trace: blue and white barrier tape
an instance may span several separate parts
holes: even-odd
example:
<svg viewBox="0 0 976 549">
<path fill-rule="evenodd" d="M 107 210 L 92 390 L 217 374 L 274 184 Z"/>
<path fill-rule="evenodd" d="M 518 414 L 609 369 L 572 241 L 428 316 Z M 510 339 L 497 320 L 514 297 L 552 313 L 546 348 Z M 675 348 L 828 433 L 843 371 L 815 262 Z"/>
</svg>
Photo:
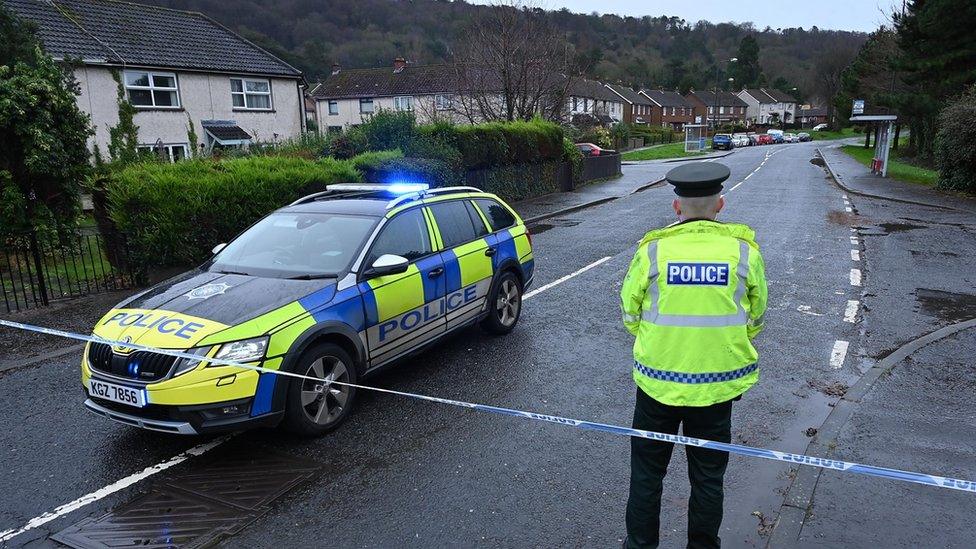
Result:
<svg viewBox="0 0 976 549">
<path fill-rule="evenodd" d="M 248 364 L 206 357 L 208 363 L 232 366 L 259 372 L 341 385 L 498 414 L 524 418 L 631 437 L 637 437 L 690 446 L 712 449 L 745 456 L 897 480 L 967 492 L 976 494 L 976 481 L 959 479 L 804 455 L 664 433 L 643 430 L 507 408 L 454 400 L 350 383 L 331 381 L 289 372 L 274 370 Z M 89 342 L 105 343 L 114 346 L 157 353 L 182 358 L 201 360 L 200 356 L 177 351 L 156 348 L 128 342 L 108 340 L 94 335 L 90 336 L 9 321 L 0 319 L 0 325 L 23 330 Z"/>
</svg>

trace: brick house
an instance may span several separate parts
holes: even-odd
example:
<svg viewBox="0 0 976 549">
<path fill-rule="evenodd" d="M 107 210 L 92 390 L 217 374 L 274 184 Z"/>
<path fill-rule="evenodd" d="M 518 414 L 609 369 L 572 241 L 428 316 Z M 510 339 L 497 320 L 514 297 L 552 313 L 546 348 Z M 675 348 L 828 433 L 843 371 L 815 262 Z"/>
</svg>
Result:
<svg viewBox="0 0 976 549">
<path fill-rule="evenodd" d="M 732 123 L 745 124 L 748 104 L 741 99 L 734 93 L 723 91 L 716 92 L 712 91 L 698 91 L 692 90 L 683 96 L 694 108 L 694 122 L 712 128 L 716 125 L 722 125 Z"/>
<path fill-rule="evenodd" d="M 649 124 L 653 104 L 648 99 L 632 89 L 628 87 L 617 84 L 606 84 L 606 88 L 622 101 L 624 106 L 623 121 L 630 124 Z"/>
<path fill-rule="evenodd" d="M 694 109 L 692 103 L 688 102 L 679 92 L 664 90 L 650 90 L 644 89 L 639 93 L 653 103 L 650 124 L 670 128 L 674 130 L 681 130 L 685 124 L 694 124 Z"/>
</svg>

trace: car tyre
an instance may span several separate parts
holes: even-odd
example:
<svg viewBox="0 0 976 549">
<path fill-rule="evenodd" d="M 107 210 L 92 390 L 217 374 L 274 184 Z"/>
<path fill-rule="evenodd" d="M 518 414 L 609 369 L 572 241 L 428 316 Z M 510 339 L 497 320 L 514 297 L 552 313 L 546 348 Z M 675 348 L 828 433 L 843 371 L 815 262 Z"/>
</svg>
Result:
<svg viewBox="0 0 976 549">
<path fill-rule="evenodd" d="M 510 271 L 505 271 L 500 275 L 488 297 L 489 314 L 481 323 L 482 328 L 491 334 L 502 335 L 509 333 L 514 329 L 520 317 L 522 306 L 522 300 L 523 286 L 518 277 Z"/>
<path fill-rule="evenodd" d="M 289 378 L 290 383 L 287 394 L 283 426 L 286 430 L 302 436 L 314 437 L 323 435 L 336 429 L 348 416 L 355 402 L 356 388 L 343 385 L 328 385 L 309 379 Z M 316 378 L 356 384 L 358 380 L 356 364 L 346 351 L 339 346 L 331 343 L 319 343 L 304 351 L 297 362 L 296 373 Z"/>
</svg>

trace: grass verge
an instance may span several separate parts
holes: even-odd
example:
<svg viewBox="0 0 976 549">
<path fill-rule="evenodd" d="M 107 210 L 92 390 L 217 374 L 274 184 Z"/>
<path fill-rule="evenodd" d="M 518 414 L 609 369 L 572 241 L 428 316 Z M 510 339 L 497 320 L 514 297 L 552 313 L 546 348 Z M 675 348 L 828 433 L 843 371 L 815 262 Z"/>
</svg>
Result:
<svg viewBox="0 0 976 549">
<path fill-rule="evenodd" d="M 820 131 L 798 130 L 794 130 L 797 132 L 806 131 L 810 134 L 813 141 L 818 141 L 842 139 L 860 136 L 863 137 L 863 134 L 854 132 L 854 128 L 844 128 L 838 131 Z"/>
<path fill-rule="evenodd" d="M 895 179 L 930 186 L 935 185 L 938 179 L 938 171 L 913 165 L 901 157 L 899 150 L 892 150 L 889 154 L 888 176 Z M 859 145 L 843 145 L 841 150 L 865 166 L 870 166 L 874 152 L 873 147 L 867 149 Z"/>
<path fill-rule="evenodd" d="M 677 158 L 695 156 L 710 153 L 711 140 L 708 140 L 705 151 L 699 152 L 684 152 L 685 142 L 683 141 L 654 146 L 647 148 L 623 153 L 622 160 L 627 161 L 635 161 Z"/>
</svg>

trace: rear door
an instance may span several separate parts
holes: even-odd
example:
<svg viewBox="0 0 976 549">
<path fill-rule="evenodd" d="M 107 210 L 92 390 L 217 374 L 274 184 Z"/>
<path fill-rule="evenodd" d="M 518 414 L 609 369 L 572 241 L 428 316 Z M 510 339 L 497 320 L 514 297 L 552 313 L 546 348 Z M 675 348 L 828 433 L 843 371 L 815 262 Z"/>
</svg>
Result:
<svg viewBox="0 0 976 549">
<path fill-rule="evenodd" d="M 489 230 L 471 202 L 465 198 L 428 203 L 428 210 L 435 225 L 437 237 L 441 246 L 441 258 L 444 266 L 446 290 L 445 305 L 448 331 L 469 321 L 482 311 L 491 286 L 493 272 L 493 257 L 497 252 L 497 247 L 489 244 Z"/>
<path fill-rule="evenodd" d="M 442 303 L 445 291 L 445 271 L 441 256 L 435 249 L 434 240 L 425 212 L 420 206 L 397 214 L 383 226 L 370 248 L 363 265 L 363 270 L 368 269 L 379 256 L 386 254 L 400 255 L 411 261 L 408 270 L 403 273 L 371 278 L 360 283 L 360 289 L 363 293 L 366 311 L 367 338 L 371 365 L 376 366 L 393 359 L 444 333 L 446 322 Z"/>
</svg>

